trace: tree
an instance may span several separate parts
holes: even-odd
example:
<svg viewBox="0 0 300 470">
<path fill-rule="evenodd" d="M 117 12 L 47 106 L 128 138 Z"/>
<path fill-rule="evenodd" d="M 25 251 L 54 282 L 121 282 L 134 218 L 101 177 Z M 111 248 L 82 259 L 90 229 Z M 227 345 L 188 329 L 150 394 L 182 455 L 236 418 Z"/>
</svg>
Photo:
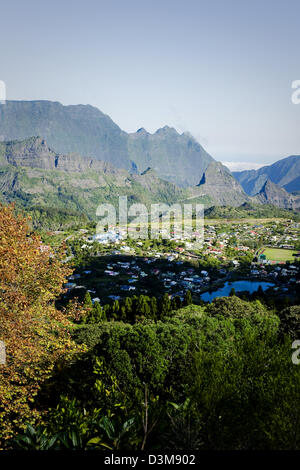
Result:
<svg viewBox="0 0 300 470">
<path fill-rule="evenodd" d="M 120 309 L 119 316 L 120 317 L 120 321 L 126 322 L 126 309 L 124 305 L 122 305 Z"/>
<path fill-rule="evenodd" d="M 157 315 L 158 311 L 157 300 L 155 296 L 151 297 L 150 301 L 151 315 L 152 319 L 156 320 L 157 319 Z"/>
<path fill-rule="evenodd" d="M 160 303 L 160 315 L 161 319 L 162 319 L 167 316 L 171 309 L 171 301 L 168 293 L 165 293 L 162 297 Z"/>
<path fill-rule="evenodd" d="M 261 285 L 259 285 L 258 289 L 256 294 L 257 298 L 264 299 L 265 297 L 265 295 Z"/>
<path fill-rule="evenodd" d="M 279 315 L 280 319 L 280 332 L 282 335 L 287 334 L 293 339 L 300 339 L 300 306 L 290 306 L 281 311 Z"/>
<path fill-rule="evenodd" d="M 118 300 L 115 300 L 113 303 L 111 308 L 112 314 L 113 319 L 117 320 L 118 318 L 119 311 L 120 309 L 120 305 Z"/>
<path fill-rule="evenodd" d="M 80 323 L 90 323 L 94 321 L 91 321 L 92 316 L 93 306 L 92 300 L 89 292 L 86 292 L 84 298 L 82 305 L 82 310 L 83 308 L 84 313 L 80 319 Z M 72 303 L 73 302 L 70 302 L 70 306 Z"/>
<path fill-rule="evenodd" d="M 229 294 L 230 297 L 236 296 L 236 293 L 235 288 L 232 287 Z"/>
<path fill-rule="evenodd" d="M 136 316 L 138 317 L 142 317 L 149 318 L 151 310 L 149 304 L 148 305 L 148 300 L 151 300 L 147 297 L 142 295 L 138 297 L 136 308 Z"/>
<path fill-rule="evenodd" d="M 109 304 L 105 304 L 103 307 L 103 316 L 104 318 L 109 320 L 110 318 L 111 311 L 110 306 Z"/>
<path fill-rule="evenodd" d="M 182 302 L 180 297 L 179 296 L 175 296 L 174 300 L 175 308 L 176 310 L 181 308 L 182 306 Z"/>
<path fill-rule="evenodd" d="M 124 303 L 124 305 L 126 313 L 126 318 L 129 319 L 132 317 L 132 299 L 130 297 L 126 297 Z"/>
<path fill-rule="evenodd" d="M 192 303 L 192 296 L 190 290 L 187 290 L 185 294 L 184 299 L 183 305 L 186 306 L 191 305 Z"/>
<path fill-rule="evenodd" d="M 85 294 L 83 304 L 85 308 L 91 308 L 89 309 L 93 308 L 93 305 L 91 297 L 89 292 L 85 292 L 87 293 Z"/>
<path fill-rule="evenodd" d="M 0 438 L 2 442 L 12 437 L 15 428 L 22 426 L 25 420 L 34 420 L 38 415 L 38 410 L 30 409 L 41 384 L 50 374 L 55 364 L 59 361 L 66 360 L 81 349 L 71 340 L 69 332 L 71 325 L 70 321 L 64 313 L 56 309 L 54 303 L 57 296 L 61 293 L 63 284 L 71 271 L 66 265 L 61 263 L 61 253 L 52 253 L 49 247 L 43 245 L 39 236 L 29 231 L 28 222 L 23 216 L 14 214 L 14 206 L 5 207 L 0 204 L 0 290 L 1 294 L 0 303 L 1 322 L 0 327 L 0 339 L 5 342 L 7 363 L 0 366 Z M 71 316 L 71 309 L 67 312 Z"/>
<path fill-rule="evenodd" d="M 267 309 L 263 306 L 259 300 L 257 300 L 254 302 L 248 302 L 243 300 L 236 296 L 231 297 L 226 297 L 218 298 L 214 299 L 211 304 L 207 305 L 206 310 L 210 316 L 220 316 L 232 318 L 242 318 L 258 316 L 267 316 L 269 313 Z"/>
<path fill-rule="evenodd" d="M 92 323 L 98 323 L 104 320 L 104 316 L 102 308 L 99 302 L 96 301 L 93 306 L 92 312 L 92 316 L 93 320 Z"/>
</svg>

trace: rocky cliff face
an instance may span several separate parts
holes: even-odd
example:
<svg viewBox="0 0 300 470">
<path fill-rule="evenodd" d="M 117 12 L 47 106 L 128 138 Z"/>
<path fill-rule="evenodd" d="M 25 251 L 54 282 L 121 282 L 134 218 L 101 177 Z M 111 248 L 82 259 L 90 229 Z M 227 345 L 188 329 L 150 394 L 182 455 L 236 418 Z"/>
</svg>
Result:
<svg viewBox="0 0 300 470">
<path fill-rule="evenodd" d="M 295 196 L 289 193 L 284 189 L 274 183 L 268 179 L 263 186 L 261 190 L 253 199 L 260 203 L 265 204 L 271 204 L 284 209 L 300 209 L 300 196 Z"/>
<path fill-rule="evenodd" d="M 126 195 L 133 202 L 140 202 L 148 205 L 161 202 L 172 204 L 180 200 L 184 201 L 187 196 L 187 191 L 159 178 L 153 170 L 149 169 L 140 175 L 131 174 L 124 169 L 115 168 L 109 163 L 82 157 L 77 155 L 61 155 L 55 152 L 49 147 L 44 139 L 38 137 L 20 141 L 4 142 L 0 143 L 0 200 L 5 203 L 14 201 L 19 205 L 31 208 L 35 206 L 51 207 L 78 211 L 95 219 L 96 207 L 103 202 L 110 202 L 117 205 L 119 196 Z"/>
<path fill-rule="evenodd" d="M 96 108 L 88 105 L 64 106 L 58 102 L 44 101 L 6 101 L 5 106 L 0 106 L 0 136 L 3 141 L 22 140 L 35 136 L 42 136 L 54 151 L 61 154 L 68 154 L 74 152 L 84 156 L 109 162 L 115 166 L 130 169 L 130 161 L 127 148 L 127 134 L 120 129 L 109 117 Z"/>
<path fill-rule="evenodd" d="M 192 136 L 185 133 L 179 134 L 176 130 L 166 126 L 152 134 L 142 129 L 132 134 L 128 134 L 120 129 L 109 117 L 96 108 L 86 105 L 64 106 L 58 102 L 42 101 L 6 101 L 5 106 L 0 106 L 0 141 L 20 140 L 36 136 L 41 136 L 46 140 L 53 151 L 64 155 L 72 153 L 76 153 L 94 160 L 100 160 L 110 163 L 116 167 L 125 169 L 131 172 L 137 171 L 140 173 L 151 167 L 155 169 L 161 178 L 182 186 L 196 185 L 205 169 L 213 159 Z"/>
<path fill-rule="evenodd" d="M 245 202 L 249 199 L 238 182 L 234 178 L 226 167 L 219 162 L 212 162 L 207 168 L 203 174 L 198 186 L 199 190 L 204 194 L 210 196 L 217 205 L 223 205 L 238 206 Z"/>
<path fill-rule="evenodd" d="M 181 188 L 172 183 L 159 178 L 155 170 L 148 168 L 140 174 L 131 174 L 124 169 L 116 168 L 109 163 L 73 154 L 69 155 L 58 154 L 51 149 L 45 140 L 39 137 L 35 137 L 22 141 L 0 142 L 0 189 L 3 201 L 12 201 L 16 200 L 31 205 L 45 205 L 62 208 L 75 209 L 80 208 L 81 212 L 87 211 L 90 216 L 98 204 L 103 201 L 116 202 L 119 195 L 128 195 L 132 201 L 150 204 L 158 202 L 163 202 L 172 204 L 176 202 L 203 203 L 207 208 L 213 205 L 237 207 L 251 199 L 260 204 L 271 204 L 279 207 L 296 209 L 300 207 L 300 196 L 294 196 L 268 180 L 259 194 L 253 198 L 249 198 L 227 168 L 219 162 L 212 162 L 204 172 L 199 184 L 193 187 Z"/>
<path fill-rule="evenodd" d="M 163 128 L 159 129 L 153 134 L 148 133 L 145 129 L 139 129 L 135 134 L 129 134 L 128 145 L 128 149 L 130 157 L 136 163 L 138 172 L 141 172 L 150 167 L 154 169 L 162 178 L 181 186 L 191 186 L 197 184 L 202 174 L 210 163 L 214 161 L 213 159 L 192 136 L 186 133 L 180 134 L 173 128 L 166 126 Z"/>
<path fill-rule="evenodd" d="M 55 152 L 51 149 L 43 138 L 39 137 L 33 137 L 22 141 L 0 142 L 0 165 L 8 164 L 19 167 L 23 167 L 38 168 L 48 170 L 57 170 L 69 172 L 83 172 L 92 169 L 103 172 L 118 173 L 126 174 L 125 171 L 117 169 L 107 162 L 88 158 L 81 157 L 80 155 L 74 154 L 63 155 Z"/>
</svg>

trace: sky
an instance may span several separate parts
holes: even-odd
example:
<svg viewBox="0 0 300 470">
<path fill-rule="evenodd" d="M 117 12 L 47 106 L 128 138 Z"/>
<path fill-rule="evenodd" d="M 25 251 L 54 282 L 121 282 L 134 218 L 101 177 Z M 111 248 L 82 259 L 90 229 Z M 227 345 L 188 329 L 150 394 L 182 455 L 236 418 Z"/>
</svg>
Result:
<svg viewBox="0 0 300 470">
<path fill-rule="evenodd" d="M 0 80 L 5 82 L 7 99 L 20 100 L 52 100 L 67 104 L 92 104 L 110 116 L 124 131 L 133 132 L 142 127 L 152 132 L 165 125 L 174 126 L 180 133 L 189 131 L 215 159 L 225 162 L 232 169 L 256 168 L 293 154 L 300 154 L 300 105 L 292 102 L 292 82 L 300 79 L 300 0 L 180 0 L 105 0 L 51 0 L 1 1 L 0 54 Z"/>
</svg>

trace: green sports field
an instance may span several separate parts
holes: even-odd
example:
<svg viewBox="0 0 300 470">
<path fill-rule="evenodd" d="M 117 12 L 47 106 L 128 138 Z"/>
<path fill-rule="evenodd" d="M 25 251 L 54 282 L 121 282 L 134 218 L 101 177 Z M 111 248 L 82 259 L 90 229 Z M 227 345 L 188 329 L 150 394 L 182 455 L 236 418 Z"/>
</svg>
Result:
<svg viewBox="0 0 300 470">
<path fill-rule="evenodd" d="M 275 248 L 265 248 L 263 252 L 263 254 L 265 254 L 267 259 L 273 261 L 294 261 L 294 256 L 292 255 L 298 251 L 296 250 L 283 249 Z"/>
</svg>

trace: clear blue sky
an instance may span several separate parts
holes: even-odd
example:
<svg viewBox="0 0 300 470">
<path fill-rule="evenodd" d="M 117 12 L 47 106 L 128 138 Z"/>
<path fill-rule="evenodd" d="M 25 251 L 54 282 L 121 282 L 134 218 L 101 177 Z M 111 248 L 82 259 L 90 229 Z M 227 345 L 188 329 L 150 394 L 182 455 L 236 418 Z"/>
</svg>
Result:
<svg viewBox="0 0 300 470">
<path fill-rule="evenodd" d="M 300 78 L 300 0 L 206 0 L 139 0 L 94 0 L 79 1 L 75 0 L 22 0 L 1 2 L 0 51 L 0 80 L 6 81 L 7 99 L 47 99 L 69 104 L 92 104 L 107 114 L 124 130 L 134 132 L 141 126 L 152 132 L 168 123 L 181 132 L 189 130 L 217 160 L 228 161 L 265 163 L 293 154 L 300 154 L 300 106 L 291 103 L 291 82 Z"/>
</svg>

